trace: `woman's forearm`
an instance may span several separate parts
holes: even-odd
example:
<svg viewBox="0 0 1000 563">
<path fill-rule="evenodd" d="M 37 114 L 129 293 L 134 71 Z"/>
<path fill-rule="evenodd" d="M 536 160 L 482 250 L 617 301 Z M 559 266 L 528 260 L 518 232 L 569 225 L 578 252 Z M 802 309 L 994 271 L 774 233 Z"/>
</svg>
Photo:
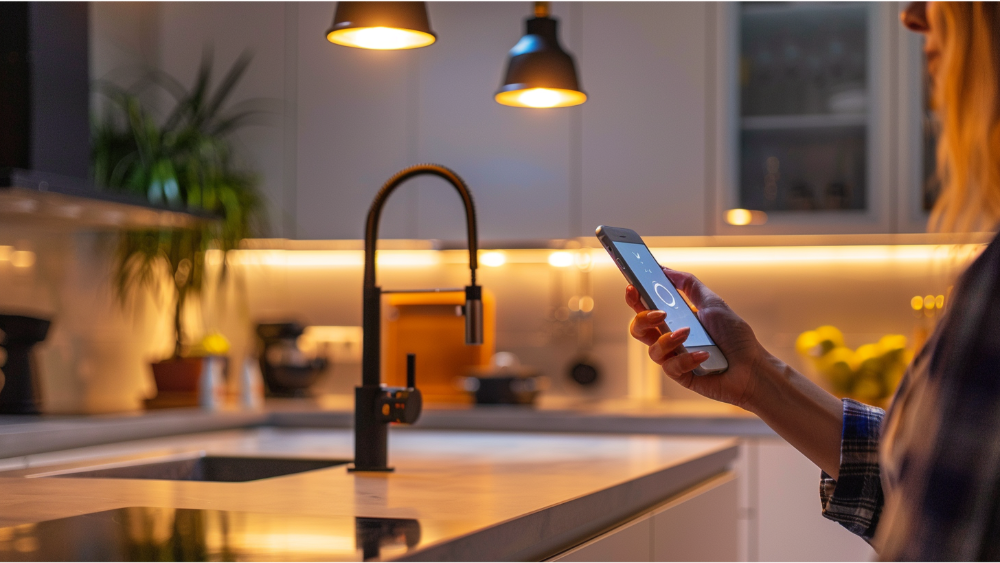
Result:
<svg viewBox="0 0 1000 563">
<path fill-rule="evenodd" d="M 746 406 L 784 439 L 836 480 L 839 472 L 843 419 L 843 407 L 841 401 L 769 353 L 756 378 L 752 400 Z"/>
</svg>

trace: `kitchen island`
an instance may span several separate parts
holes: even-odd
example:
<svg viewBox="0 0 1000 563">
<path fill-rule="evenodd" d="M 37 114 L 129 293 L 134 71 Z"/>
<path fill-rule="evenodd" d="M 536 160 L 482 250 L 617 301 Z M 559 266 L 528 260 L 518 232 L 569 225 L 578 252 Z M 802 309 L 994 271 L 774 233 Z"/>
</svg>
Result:
<svg viewBox="0 0 1000 563">
<path fill-rule="evenodd" d="M 20 457 L 57 450 L 198 432 L 261 427 L 347 429 L 353 426 L 353 404 L 350 397 L 328 396 L 315 400 L 269 400 L 265 409 L 208 411 L 195 408 L 158 410 L 134 413 L 82 416 L 0 416 L 0 469 L 23 462 Z M 659 402 L 611 401 L 551 402 L 536 406 L 495 405 L 427 407 L 414 427 L 429 430 L 455 430 L 580 433 L 774 437 L 774 432 L 755 416 L 731 405 L 710 402 L 663 401 Z"/>
<path fill-rule="evenodd" d="M 101 544 L 129 542 L 128 552 L 150 557 L 150 551 L 136 551 L 135 546 L 166 545 L 189 522 L 200 522 L 201 551 L 215 558 L 274 559 L 539 560 L 553 557 L 576 560 L 599 557 L 602 549 L 625 550 L 623 559 L 668 559 L 673 546 L 678 558 L 691 558 L 691 545 L 704 544 L 708 550 L 731 547 L 735 558 L 736 493 L 731 467 L 738 453 L 735 439 L 583 434 L 542 434 L 394 429 L 390 439 L 390 462 L 397 470 L 392 473 L 352 473 L 343 465 L 248 482 L 217 482 L 69 477 L 66 472 L 204 455 L 349 460 L 354 446 L 350 430 L 263 427 L 151 439 L 21 457 L 0 474 L 0 559 L 52 558 L 51 545 L 84 546 L 103 537 Z M 672 547 L 668 531 L 658 535 L 659 549 L 653 542 L 653 531 L 668 526 L 676 533 L 686 533 L 676 524 L 679 509 L 695 516 L 680 519 L 695 524 L 699 513 L 717 523 L 718 541 L 676 541 Z M 89 550 L 70 553 L 70 559 L 86 558 Z M 382 540 L 365 540 L 382 530 Z M 81 520 L 71 517 L 104 512 Z M 134 524 L 144 516 L 149 526 Z M 104 530 L 82 535 L 81 530 Z"/>
</svg>

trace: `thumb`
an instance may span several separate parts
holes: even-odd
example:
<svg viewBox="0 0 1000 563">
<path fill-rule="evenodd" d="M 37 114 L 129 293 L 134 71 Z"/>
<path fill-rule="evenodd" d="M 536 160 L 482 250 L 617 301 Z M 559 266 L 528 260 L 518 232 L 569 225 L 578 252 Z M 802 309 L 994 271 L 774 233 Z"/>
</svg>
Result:
<svg viewBox="0 0 1000 563">
<path fill-rule="evenodd" d="M 725 301 L 705 285 L 696 277 L 689 273 L 674 270 L 664 267 L 663 272 L 678 289 L 683 292 L 698 309 L 702 309 L 714 306 L 725 306 Z"/>
</svg>

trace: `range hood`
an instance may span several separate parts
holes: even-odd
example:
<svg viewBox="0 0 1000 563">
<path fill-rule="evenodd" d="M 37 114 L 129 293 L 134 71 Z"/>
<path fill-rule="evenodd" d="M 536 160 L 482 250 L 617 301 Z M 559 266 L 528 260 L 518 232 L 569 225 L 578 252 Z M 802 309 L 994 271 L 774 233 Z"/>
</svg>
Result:
<svg viewBox="0 0 1000 563">
<path fill-rule="evenodd" d="M 0 133 L 0 221 L 40 223 L 53 226 L 131 228 L 186 227 L 217 219 L 214 215 L 151 205 L 140 197 L 100 190 L 88 181 L 91 155 L 89 111 L 90 82 L 89 69 L 88 2 L 0 2 Z"/>
</svg>

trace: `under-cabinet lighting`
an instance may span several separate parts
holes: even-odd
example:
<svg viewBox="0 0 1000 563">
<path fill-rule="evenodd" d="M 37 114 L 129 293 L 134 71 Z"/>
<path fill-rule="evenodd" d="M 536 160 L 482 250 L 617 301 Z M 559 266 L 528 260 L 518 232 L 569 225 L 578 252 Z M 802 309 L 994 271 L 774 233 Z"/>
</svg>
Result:
<svg viewBox="0 0 1000 563">
<path fill-rule="evenodd" d="M 498 251 L 484 252 L 479 258 L 479 262 L 484 265 L 490 267 L 498 267 L 503 265 L 507 262 L 506 255 L 502 252 Z"/>
<path fill-rule="evenodd" d="M 986 246 L 981 244 L 918 245 L 771 246 L 743 247 L 652 247 L 651 251 L 660 264 L 684 269 L 690 265 L 787 264 L 802 264 L 964 262 L 973 258 Z M 365 254 L 359 250 L 278 250 L 244 249 L 232 251 L 229 256 L 230 263 L 235 264 L 298 268 L 362 268 Z M 483 266 L 496 267 L 503 265 L 546 265 L 563 269 L 574 265 L 584 270 L 594 267 L 613 267 L 613 262 L 602 248 L 583 248 L 570 251 L 554 251 L 543 249 L 517 249 L 495 250 L 481 253 L 479 260 Z M 376 256 L 379 267 L 412 268 L 467 264 L 468 255 L 466 250 L 379 250 Z M 205 261 L 216 266 L 221 263 L 221 251 L 209 251 Z M 11 261 L 19 251 L 8 251 Z M 0 261 L 4 255 L 4 247 L 0 247 Z"/>
<path fill-rule="evenodd" d="M 548 258 L 548 263 L 552 266 L 561 268 L 571 266 L 574 262 L 574 258 L 571 253 L 562 251 L 552 252 Z"/>
<path fill-rule="evenodd" d="M 353 250 L 304 251 L 260 250 L 235 250 L 237 263 L 270 266 L 305 267 L 362 267 L 364 263 L 364 252 Z M 441 263 L 440 252 L 419 250 L 401 251 L 384 250 L 376 253 L 377 264 L 381 267 L 417 267 L 434 266 Z"/>
</svg>

